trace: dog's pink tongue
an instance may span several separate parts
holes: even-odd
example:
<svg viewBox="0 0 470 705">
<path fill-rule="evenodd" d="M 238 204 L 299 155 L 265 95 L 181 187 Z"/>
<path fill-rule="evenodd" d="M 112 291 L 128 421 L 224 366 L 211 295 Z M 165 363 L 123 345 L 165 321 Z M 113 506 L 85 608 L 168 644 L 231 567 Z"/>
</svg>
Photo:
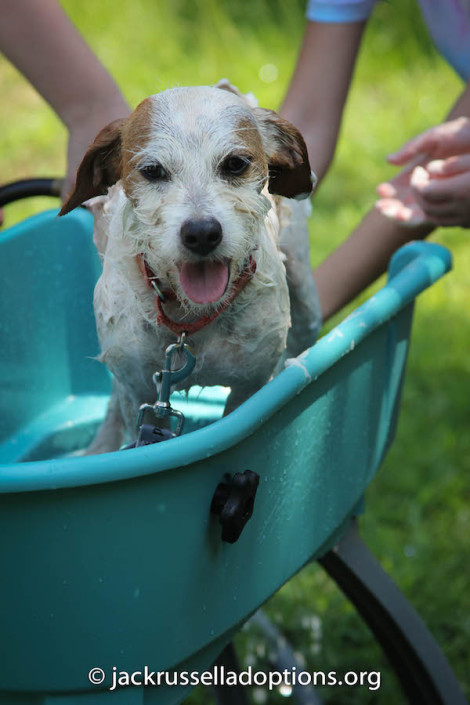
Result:
<svg viewBox="0 0 470 705">
<path fill-rule="evenodd" d="M 213 303 L 219 300 L 224 293 L 228 284 L 229 274 L 229 269 L 227 263 L 217 262 L 203 262 L 197 263 L 184 263 L 180 272 L 180 282 L 183 289 L 190 300 L 196 303 L 201 304 Z"/>
</svg>

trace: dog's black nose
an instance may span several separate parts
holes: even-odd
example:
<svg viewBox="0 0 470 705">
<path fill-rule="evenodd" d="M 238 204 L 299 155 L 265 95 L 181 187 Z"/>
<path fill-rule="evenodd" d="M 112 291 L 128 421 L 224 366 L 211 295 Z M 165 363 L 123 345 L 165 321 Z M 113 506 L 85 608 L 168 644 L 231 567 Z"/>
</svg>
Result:
<svg viewBox="0 0 470 705">
<path fill-rule="evenodd" d="M 200 255 L 206 255 L 213 251 L 222 240 L 222 228 L 220 223 L 214 218 L 208 218 L 204 219 L 191 219 L 184 222 L 181 228 L 180 234 L 183 243 L 190 251 Z"/>
</svg>

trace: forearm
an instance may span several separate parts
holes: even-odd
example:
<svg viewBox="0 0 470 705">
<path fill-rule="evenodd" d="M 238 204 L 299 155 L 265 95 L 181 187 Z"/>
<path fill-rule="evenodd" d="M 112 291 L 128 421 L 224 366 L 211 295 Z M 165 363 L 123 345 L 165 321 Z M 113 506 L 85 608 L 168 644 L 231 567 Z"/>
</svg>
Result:
<svg viewBox="0 0 470 705">
<path fill-rule="evenodd" d="M 455 119 L 459 117 L 470 117 L 470 82 L 469 82 L 449 113 L 445 120 L 449 121 Z"/>
<path fill-rule="evenodd" d="M 0 29 L 0 48 L 5 55 L 25 76 L 51 106 L 68 128 L 72 129 L 94 110 L 106 105 L 108 111 L 112 108 L 114 112 L 121 110 L 126 114 L 127 106 L 113 80 L 86 44 L 55 0 L 3 0 L 2 5 Z"/>
<path fill-rule="evenodd" d="M 341 122 L 342 113 L 347 96 L 362 35 L 366 22 L 341 23 L 333 24 L 309 22 L 307 26 L 297 63 L 286 97 L 280 110 L 281 115 L 293 123 L 301 132 L 307 144 L 310 162 L 319 180 L 323 178 L 333 158 Z"/>
<path fill-rule="evenodd" d="M 368 213 L 351 235 L 323 262 L 315 269 L 314 274 L 321 306 L 323 320 L 326 321 L 365 288 L 378 278 L 386 269 L 391 256 L 401 246 L 409 241 L 424 238 L 432 231 L 433 227 L 423 226 L 416 228 L 403 227 L 386 218 L 374 209 Z"/>
</svg>

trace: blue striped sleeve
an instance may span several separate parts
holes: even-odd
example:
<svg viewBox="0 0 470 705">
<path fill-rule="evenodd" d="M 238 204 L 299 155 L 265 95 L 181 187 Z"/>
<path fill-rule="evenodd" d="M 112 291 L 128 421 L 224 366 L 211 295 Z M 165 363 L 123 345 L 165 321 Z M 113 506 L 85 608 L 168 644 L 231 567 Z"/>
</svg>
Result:
<svg viewBox="0 0 470 705">
<path fill-rule="evenodd" d="M 312 21 L 333 23 L 346 22 L 353 22 L 366 20 L 370 15 L 377 0 L 308 0 L 306 16 L 308 20 Z"/>
</svg>

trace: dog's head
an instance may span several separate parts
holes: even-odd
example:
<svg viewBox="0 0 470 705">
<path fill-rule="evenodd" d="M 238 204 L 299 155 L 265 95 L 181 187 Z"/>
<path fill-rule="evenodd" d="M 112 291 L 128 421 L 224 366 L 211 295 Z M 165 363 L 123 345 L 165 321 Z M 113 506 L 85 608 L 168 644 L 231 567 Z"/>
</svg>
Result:
<svg viewBox="0 0 470 705">
<path fill-rule="evenodd" d="M 75 188 L 61 210 L 61 216 L 90 198 L 106 193 L 109 187 L 120 180 L 133 212 L 135 227 L 139 232 L 139 245 L 149 268 L 173 288 L 186 303 L 211 304 L 222 299 L 241 270 L 247 257 L 257 244 L 256 235 L 271 205 L 262 191 L 266 184 L 270 193 L 292 198 L 307 198 L 312 191 L 312 177 L 304 140 L 296 128 L 272 111 L 256 108 L 226 82 L 217 87 L 174 88 L 143 100 L 129 118 L 113 122 L 102 130 L 88 150 L 78 170 Z"/>
</svg>

